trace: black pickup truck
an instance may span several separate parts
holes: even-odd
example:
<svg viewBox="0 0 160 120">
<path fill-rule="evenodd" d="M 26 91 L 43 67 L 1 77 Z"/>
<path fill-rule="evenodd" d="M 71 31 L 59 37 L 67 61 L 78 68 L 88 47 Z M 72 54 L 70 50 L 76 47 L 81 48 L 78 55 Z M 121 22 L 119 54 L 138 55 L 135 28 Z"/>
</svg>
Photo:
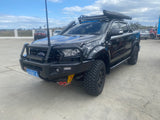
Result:
<svg viewBox="0 0 160 120">
<path fill-rule="evenodd" d="M 51 37 L 51 45 L 48 45 L 48 39 L 46 38 L 35 41 L 30 44 L 25 44 L 22 51 L 21 55 L 20 62 L 22 69 L 30 74 L 41 78 L 46 81 L 54 81 L 61 85 L 65 86 L 71 83 L 73 79 L 75 80 L 82 79 L 83 81 L 85 91 L 89 94 L 94 96 L 98 96 L 102 91 L 104 86 L 106 73 L 109 73 L 111 69 L 123 62 L 126 61 L 131 65 L 136 64 L 138 58 L 138 54 L 140 47 L 140 33 L 132 31 L 124 19 L 131 19 L 131 17 L 118 13 L 104 10 L 103 15 L 91 16 L 80 16 L 78 19 L 80 23 L 72 22 L 58 35 Z"/>
</svg>

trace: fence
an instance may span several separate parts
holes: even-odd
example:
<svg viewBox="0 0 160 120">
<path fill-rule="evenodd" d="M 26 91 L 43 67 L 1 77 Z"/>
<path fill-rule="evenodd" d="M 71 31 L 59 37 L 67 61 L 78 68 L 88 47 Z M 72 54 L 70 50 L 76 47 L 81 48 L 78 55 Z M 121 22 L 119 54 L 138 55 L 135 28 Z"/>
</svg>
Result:
<svg viewBox="0 0 160 120">
<path fill-rule="evenodd" d="M 4 39 L 5 38 L 9 39 L 10 38 L 28 38 L 33 39 L 34 37 L 35 30 L 18 30 L 14 29 L 16 30 L 1 30 L 0 33 L 0 38 Z M 52 30 L 50 30 L 50 36 L 54 35 L 52 34 Z"/>
</svg>

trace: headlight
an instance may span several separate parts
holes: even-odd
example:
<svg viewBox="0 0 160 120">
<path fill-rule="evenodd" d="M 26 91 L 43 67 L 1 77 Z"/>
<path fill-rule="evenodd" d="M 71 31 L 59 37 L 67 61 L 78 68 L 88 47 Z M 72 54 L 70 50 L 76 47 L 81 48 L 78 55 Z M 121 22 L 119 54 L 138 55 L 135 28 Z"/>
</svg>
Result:
<svg viewBox="0 0 160 120">
<path fill-rule="evenodd" d="M 64 53 L 64 57 L 78 56 L 80 55 L 80 51 L 77 49 L 64 49 L 65 50 L 62 50 L 63 55 Z"/>
</svg>

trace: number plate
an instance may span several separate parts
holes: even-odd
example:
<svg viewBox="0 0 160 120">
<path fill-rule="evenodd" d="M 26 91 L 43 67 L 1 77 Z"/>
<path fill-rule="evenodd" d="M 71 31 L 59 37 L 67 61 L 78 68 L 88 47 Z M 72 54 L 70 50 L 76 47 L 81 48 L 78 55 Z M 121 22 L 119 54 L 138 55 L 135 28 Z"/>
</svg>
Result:
<svg viewBox="0 0 160 120">
<path fill-rule="evenodd" d="M 26 69 L 27 73 L 33 76 L 38 77 L 39 77 L 38 72 L 34 70 L 28 69 Z"/>
</svg>

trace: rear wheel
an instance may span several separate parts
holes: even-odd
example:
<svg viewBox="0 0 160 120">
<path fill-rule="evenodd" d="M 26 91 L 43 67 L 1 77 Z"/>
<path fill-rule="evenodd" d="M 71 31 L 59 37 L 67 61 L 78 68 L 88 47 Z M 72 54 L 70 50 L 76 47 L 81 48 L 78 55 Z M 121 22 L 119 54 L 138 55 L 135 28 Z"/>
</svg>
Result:
<svg viewBox="0 0 160 120">
<path fill-rule="evenodd" d="M 97 96 L 103 91 L 103 89 L 105 81 L 105 76 L 106 70 L 104 62 L 100 60 L 96 60 L 91 69 L 86 73 L 85 73 L 84 77 L 84 81 L 83 82 L 85 91 L 90 95 Z"/>
<path fill-rule="evenodd" d="M 139 50 L 138 46 L 135 46 L 133 49 L 133 51 L 131 55 L 130 59 L 128 59 L 128 64 L 133 65 L 135 65 L 137 63 Z"/>
</svg>

